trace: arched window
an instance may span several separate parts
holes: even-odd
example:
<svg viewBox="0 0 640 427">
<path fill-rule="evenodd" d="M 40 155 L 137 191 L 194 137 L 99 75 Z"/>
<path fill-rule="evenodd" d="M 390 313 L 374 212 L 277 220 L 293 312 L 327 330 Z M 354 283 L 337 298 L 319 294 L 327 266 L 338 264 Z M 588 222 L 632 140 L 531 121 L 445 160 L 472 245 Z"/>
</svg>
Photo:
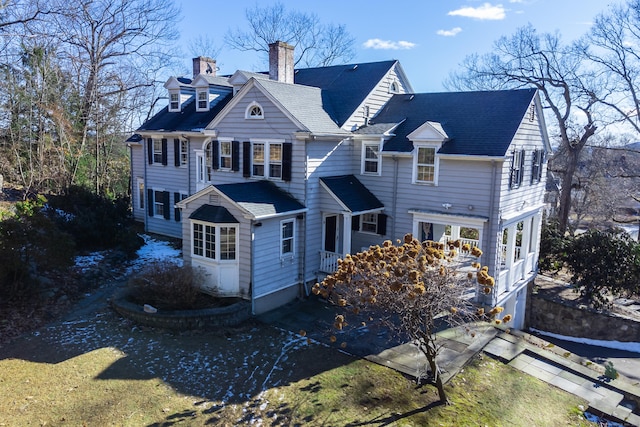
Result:
<svg viewBox="0 0 640 427">
<path fill-rule="evenodd" d="M 394 80 L 394 81 L 391 82 L 389 86 L 389 92 L 395 94 L 399 93 L 399 86 L 398 82 Z"/>
<path fill-rule="evenodd" d="M 261 106 L 256 102 L 252 102 L 247 108 L 245 115 L 246 120 L 247 119 L 263 119 L 264 117 L 263 110 Z"/>
</svg>

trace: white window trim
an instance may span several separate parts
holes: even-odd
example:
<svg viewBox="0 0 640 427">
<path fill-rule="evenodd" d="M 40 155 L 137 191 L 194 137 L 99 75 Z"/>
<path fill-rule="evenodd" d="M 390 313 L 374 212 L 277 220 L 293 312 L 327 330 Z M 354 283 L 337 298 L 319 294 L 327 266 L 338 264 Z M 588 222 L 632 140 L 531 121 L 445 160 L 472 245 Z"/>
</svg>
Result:
<svg viewBox="0 0 640 427">
<path fill-rule="evenodd" d="M 162 147 L 162 139 L 160 138 L 152 138 L 153 152 L 153 164 L 158 164 L 162 165 L 163 150 Z M 156 143 L 159 144 L 159 150 L 156 150 Z M 155 156 L 159 156 L 159 160 L 157 157 Z"/>
<path fill-rule="evenodd" d="M 381 176 L 382 172 L 381 170 L 382 164 L 381 142 L 364 142 L 364 140 L 362 144 L 361 155 L 361 175 Z M 367 162 L 373 163 L 373 160 L 369 159 L 366 159 L 366 151 L 367 147 L 371 147 L 375 146 L 377 153 L 377 161 L 376 172 L 367 171 L 365 166 Z"/>
<path fill-rule="evenodd" d="M 184 168 L 188 167 L 189 159 L 189 145 L 187 140 L 185 139 L 180 138 L 179 141 L 179 149 L 180 163 L 180 167 Z"/>
<path fill-rule="evenodd" d="M 413 156 L 412 179 L 412 184 L 438 186 L 439 168 L 439 157 L 437 152 L 441 144 L 416 143 Z M 434 149 L 434 181 L 422 181 L 418 180 L 418 174 L 417 170 L 418 164 L 418 156 L 419 148 L 430 148 Z"/>
<path fill-rule="evenodd" d="M 153 218 L 164 219 L 165 219 L 164 214 L 164 200 L 160 200 L 160 205 L 162 205 L 163 210 L 163 214 L 158 214 L 156 209 L 157 203 L 158 205 L 156 194 L 157 193 L 159 192 L 164 194 L 165 191 L 164 188 L 152 188 L 153 195 L 153 199 L 152 201 L 148 201 L 148 203 L 153 203 L 154 208 L 153 209 L 153 214 L 154 212 Z"/>
<path fill-rule="evenodd" d="M 271 145 L 281 145 L 281 154 L 283 154 L 285 140 L 271 140 L 251 139 L 250 141 L 251 157 L 251 178 L 278 180 L 282 180 L 284 155 L 280 161 L 280 177 L 274 177 L 270 175 L 270 166 L 271 162 L 270 157 L 270 151 Z M 264 148 L 264 163 L 263 161 L 264 171 L 263 175 L 254 175 L 254 155 L 254 144 L 263 144 Z"/>
<path fill-rule="evenodd" d="M 232 139 L 219 139 L 218 141 L 219 145 L 218 150 L 219 157 L 218 160 L 219 170 L 224 171 L 231 171 L 233 166 L 232 162 L 233 156 L 233 152 Z M 222 151 L 222 144 L 229 144 L 229 156 L 223 156 Z M 222 161 L 223 157 L 229 157 L 229 167 L 223 167 L 223 163 Z"/>
<path fill-rule="evenodd" d="M 296 222 L 295 218 L 291 218 L 284 220 L 280 221 L 280 255 L 281 259 L 290 258 L 295 257 L 296 243 Z M 285 223 L 290 223 L 293 225 L 292 234 L 291 238 L 285 238 L 291 241 L 291 252 L 286 252 L 288 253 L 283 252 L 283 246 L 285 239 L 283 235 L 283 228 Z"/>
<path fill-rule="evenodd" d="M 144 211 L 146 207 L 145 203 L 146 193 L 145 183 L 144 178 L 140 177 L 137 177 L 136 184 L 137 182 L 137 189 L 138 199 L 137 208 L 140 210 Z"/>
<path fill-rule="evenodd" d="M 359 219 L 360 223 L 358 229 L 359 232 L 361 233 L 374 235 L 378 235 L 377 231 L 378 229 L 378 225 L 379 213 L 375 212 L 376 213 L 367 213 L 359 215 Z M 364 219 L 365 215 L 373 215 L 374 220 L 373 222 L 369 221 L 368 224 L 375 224 L 375 229 L 372 231 L 365 230 L 364 231 L 363 226 L 365 222 Z"/>
<path fill-rule="evenodd" d="M 388 89 L 389 93 L 393 94 L 397 94 L 400 93 L 400 86 L 397 80 L 395 79 L 389 83 L 389 87 Z"/>
<path fill-rule="evenodd" d="M 239 255 L 239 224 L 235 223 L 212 223 L 204 221 L 194 220 L 190 220 L 190 234 L 191 256 L 197 259 L 204 260 L 211 263 L 222 264 L 234 264 L 238 263 Z M 235 229 L 235 259 L 220 260 L 221 250 L 220 227 L 233 228 Z M 206 235 L 205 231 L 207 226 L 215 228 L 215 242 L 214 249 L 215 257 L 213 258 L 205 256 L 206 252 Z M 203 244 L 202 249 L 203 255 L 199 255 L 195 253 L 194 224 L 197 224 L 203 226 Z"/>
<path fill-rule="evenodd" d="M 258 103 L 256 101 L 252 101 L 247 107 L 245 111 L 245 119 L 252 120 L 263 120 L 264 118 L 264 110 L 262 106 Z M 258 107 L 260 110 L 261 115 L 251 115 L 251 112 L 254 107 Z"/>
<path fill-rule="evenodd" d="M 180 112 L 181 108 L 181 95 L 179 90 L 170 90 L 169 93 L 169 103 L 168 108 L 169 112 Z M 177 96 L 177 106 L 173 106 L 174 102 L 172 99 L 174 95 Z"/>
<path fill-rule="evenodd" d="M 197 89 L 196 92 L 196 111 L 198 112 L 202 112 L 209 111 L 209 93 L 208 89 Z M 201 101 L 200 97 L 201 93 L 205 95 L 205 107 L 200 107 L 200 103 Z"/>
</svg>

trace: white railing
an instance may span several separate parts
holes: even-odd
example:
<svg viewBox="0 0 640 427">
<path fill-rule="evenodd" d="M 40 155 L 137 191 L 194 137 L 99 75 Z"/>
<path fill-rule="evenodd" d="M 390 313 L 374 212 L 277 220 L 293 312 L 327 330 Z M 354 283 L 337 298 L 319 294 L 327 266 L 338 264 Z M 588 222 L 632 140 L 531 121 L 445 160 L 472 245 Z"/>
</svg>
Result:
<svg viewBox="0 0 640 427">
<path fill-rule="evenodd" d="M 503 244 L 499 245 L 499 264 L 503 270 L 506 268 L 507 248 L 507 244 Z M 514 250 L 514 259 L 516 262 L 521 259 L 520 258 L 521 252 L 521 247 L 517 246 L 516 246 Z"/>
<path fill-rule="evenodd" d="M 320 250 L 320 266 L 319 268 L 320 272 L 331 274 L 337 271 L 338 265 L 338 261 L 342 256 L 343 254 L 326 251 Z"/>
<path fill-rule="evenodd" d="M 444 236 L 441 242 L 448 246 L 449 243 L 457 240 L 460 241 L 460 247 L 466 244 L 469 244 L 471 250 L 472 249 L 479 246 L 479 241 L 477 240 L 464 238 L 454 239 L 448 236 Z M 466 257 L 472 257 L 471 252 L 464 253 L 458 247 L 457 250 L 459 256 Z"/>
</svg>

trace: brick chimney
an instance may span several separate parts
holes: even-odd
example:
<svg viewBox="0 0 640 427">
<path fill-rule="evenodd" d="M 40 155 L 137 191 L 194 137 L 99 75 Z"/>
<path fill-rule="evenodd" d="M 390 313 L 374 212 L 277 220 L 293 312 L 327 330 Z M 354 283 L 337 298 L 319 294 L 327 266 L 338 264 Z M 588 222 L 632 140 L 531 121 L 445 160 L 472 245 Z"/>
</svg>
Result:
<svg viewBox="0 0 640 427">
<path fill-rule="evenodd" d="M 294 46 L 282 41 L 276 41 L 276 42 L 269 44 L 269 79 L 287 83 L 294 83 Z"/>
<path fill-rule="evenodd" d="M 216 60 L 208 57 L 198 56 L 200 57 L 193 58 L 193 78 L 200 74 L 207 74 L 214 77 L 216 76 Z"/>
</svg>

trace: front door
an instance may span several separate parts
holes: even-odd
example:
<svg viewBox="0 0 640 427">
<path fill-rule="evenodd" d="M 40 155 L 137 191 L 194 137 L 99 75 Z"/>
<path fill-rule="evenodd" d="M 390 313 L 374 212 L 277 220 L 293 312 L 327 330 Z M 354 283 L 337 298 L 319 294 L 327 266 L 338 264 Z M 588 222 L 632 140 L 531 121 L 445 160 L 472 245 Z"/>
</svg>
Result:
<svg viewBox="0 0 640 427">
<path fill-rule="evenodd" d="M 337 252 L 339 235 L 338 228 L 338 219 L 337 215 L 326 215 L 324 223 L 324 250 L 328 252 Z"/>
</svg>

